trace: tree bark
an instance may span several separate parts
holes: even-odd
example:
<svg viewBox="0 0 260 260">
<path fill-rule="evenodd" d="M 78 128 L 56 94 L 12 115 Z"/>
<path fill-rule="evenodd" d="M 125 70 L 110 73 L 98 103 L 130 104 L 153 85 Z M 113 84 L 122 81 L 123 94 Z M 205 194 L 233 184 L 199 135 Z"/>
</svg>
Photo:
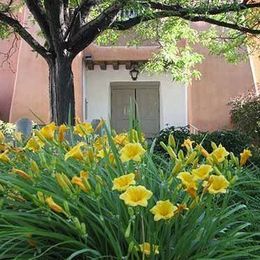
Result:
<svg viewBox="0 0 260 260">
<path fill-rule="evenodd" d="M 74 124 L 75 120 L 75 106 L 74 89 L 74 85 L 72 67 L 72 63 L 71 59 L 65 56 L 57 56 L 57 57 L 48 61 L 49 69 L 49 78 L 50 98 L 51 116 L 52 121 L 59 125 L 64 124 L 62 123 L 69 124 Z"/>
</svg>

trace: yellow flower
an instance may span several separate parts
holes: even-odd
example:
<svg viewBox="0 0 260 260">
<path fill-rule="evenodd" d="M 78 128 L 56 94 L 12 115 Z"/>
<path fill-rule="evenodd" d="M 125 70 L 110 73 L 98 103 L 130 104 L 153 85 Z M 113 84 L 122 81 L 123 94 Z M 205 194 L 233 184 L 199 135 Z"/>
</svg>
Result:
<svg viewBox="0 0 260 260">
<path fill-rule="evenodd" d="M 85 145 L 85 143 L 81 142 L 79 143 L 73 147 L 70 151 L 65 154 L 65 160 L 67 160 L 69 158 L 73 158 L 79 160 L 83 160 L 84 156 L 82 150 L 81 152 L 81 147 Z"/>
<path fill-rule="evenodd" d="M 84 191 L 85 192 L 89 191 L 87 190 L 89 189 L 85 186 L 81 177 L 74 176 L 71 181 L 71 183 L 76 185 L 80 187 L 80 189 Z"/>
<path fill-rule="evenodd" d="M 66 131 L 70 128 L 68 127 L 64 124 L 63 123 L 60 127 L 59 125 L 58 132 L 58 140 L 59 142 L 63 142 L 65 138 L 65 135 Z"/>
<path fill-rule="evenodd" d="M 89 177 L 89 173 L 86 171 L 82 171 L 84 170 L 80 171 L 80 177 L 84 179 L 88 179 Z"/>
<path fill-rule="evenodd" d="M 114 179 L 113 182 L 113 188 L 112 188 L 113 190 L 124 191 L 131 185 L 135 185 L 136 181 L 135 183 L 135 174 L 133 173 L 129 173 L 131 174 L 124 175 L 120 177 Z"/>
<path fill-rule="evenodd" d="M 177 178 L 181 180 L 183 185 L 187 187 L 185 188 L 191 188 L 197 190 L 197 186 L 195 177 L 191 174 L 188 172 L 180 172 L 177 177 Z"/>
<path fill-rule="evenodd" d="M 208 181 L 203 183 L 203 186 L 207 189 L 209 193 L 213 194 L 222 193 L 226 193 L 226 190 L 229 185 L 229 183 L 223 175 L 218 176 L 216 175 L 211 175 Z"/>
<path fill-rule="evenodd" d="M 240 153 L 240 166 L 241 166 L 245 165 L 247 161 L 252 155 L 251 151 L 248 149 L 244 149 L 242 153 Z"/>
<path fill-rule="evenodd" d="M 29 180 L 33 178 L 22 170 L 16 169 L 15 168 L 11 171 L 14 173 L 27 180 Z"/>
<path fill-rule="evenodd" d="M 182 147 L 186 147 L 187 150 L 191 150 L 192 148 L 192 144 L 193 146 L 194 141 L 191 141 L 189 138 L 183 141 L 185 142 L 182 144 Z"/>
<path fill-rule="evenodd" d="M 128 135 L 126 133 L 122 133 L 117 135 L 113 138 L 113 139 L 116 144 L 120 145 L 124 145 L 128 143 Z"/>
<path fill-rule="evenodd" d="M 175 211 L 176 215 L 177 213 L 181 213 L 186 210 L 187 212 L 189 209 L 186 204 L 178 204 L 177 202 L 177 209 Z"/>
<path fill-rule="evenodd" d="M 201 145 L 197 145 L 196 148 L 200 151 L 202 155 L 206 158 L 210 155 L 209 154 L 205 148 Z"/>
<path fill-rule="evenodd" d="M 121 156 L 120 157 L 122 161 L 122 162 L 126 162 L 130 160 L 139 161 L 137 162 L 141 161 L 141 158 L 146 151 L 145 150 L 140 143 L 129 143 L 125 145 L 120 151 Z"/>
<path fill-rule="evenodd" d="M 55 131 L 57 127 L 56 126 L 54 122 L 51 123 L 43 127 L 36 133 L 40 138 L 44 138 L 50 141 L 52 141 L 54 138 Z"/>
<path fill-rule="evenodd" d="M 195 178 L 196 179 L 203 180 L 207 178 L 208 178 L 209 174 L 213 171 L 213 169 L 211 165 L 202 165 L 197 169 L 192 170 L 192 174 Z"/>
<path fill-rule="evenodd" d="M 108 150 L 104 151 L 106 150 L 99 150 L 97 154 L 97 158 L 98 157 L 102 159 L 107 155 L 109 154 L 109 151 Z"/>
<path fill-rule="evenodd" d="M 100 150 L 106 147 L 107 147 L 108 143 L 108 139 L 106 135 L 98 137 L 95 141 L 94 144 L 95 149 Z"/>
<path fill-rule="evenodd" d="M 169 200 L 165 200 L 167 201 L 158 201 L 154 207 L 150 210 L 153 215 L 154 213 L 154 220 L 156 221 L 160 221 L 158 220 L 165 219 L 163 220 L 169 219 L 173 217 L 175 212 L 177 209 L 177 207 L 172 204 Z"/>
<path fill-rule="evenodd" d="M 53 210 L 54 212 L 59 213 L 63 212 L 63 208 L 56 203 L 54 201 L 51 196 L 49 198 L 48 196 L 45 200 L 49 208 Z"/>
<path fill-rule="evenodd" d="M 79 186 L 82 191 L 87 192 L 91 189 L 89 182 L 88 183 L 89 173 L 86 171 L 80 171 L 80 177 L 74 176 L 71 181 L 71 183 L 76 185 Z"/>
<path fill-rule="evenodd" d="M 140 251 L 146 255 L 148 256 L 151 254 L 151 250 L 152 248 L 152 252 L 154 255 L 159 254 L 159 246 L 157 245 L 152 245 L 151 247 L 150 243 L 146 242 L 142 244 L 139 244 Z"/>
<path fill-rule="evenodd" d="M 31 138 L 30 138 L 27 143 L 25 147 L 25 149 L 28 149 L 34 151 L 32 152 L 36 152 L 38 151 L 44 147 L 44 143 L 37 137 L 36 136 Z"/>
<path fill-rule="evenodd" d="M 4 151 L 6 152 L 0 153 L 0 161 L 6 163 L 10 162 L 10 159 L 7 154 L 8 152 L 9 151 Z"/>
<path fill-rule="evenodd" d="M 215 159 L 219 162 L 223 162 L 225 159 L 225 157 L 229 155 L 229 151 L 228 153 L 224 147 L 219 147 L 213 151 L 209 156 L 214 158 Z"/>
<path fill-rule="evenodd" d="M 148 201 L 151 197 L 153 193 L 145 188 L 144 186 L 131 186 L 127 188 L 127 190 L 122 194 L 121 194 L 119 198 L 123 200 L 124 200 L 125 204 L 131 206 L 135 207 L 136 206 L 141 206 L 145 207 L 148 205 Z"/>
<path fill-rule="evenodd" d="M 82 137 L 90 134 L 94 131 L 92 126 L 91 123 L 85 122 L 87 123 L 81 123 L 77 124 L 74 128 L 74 133 L 77 134 Z"/>
<path fill-rule="evenodd" d="M 3 144 L 5 140 L 5 137 L 2 131 L 0 131 L 0 144 Z"/>
</svg>

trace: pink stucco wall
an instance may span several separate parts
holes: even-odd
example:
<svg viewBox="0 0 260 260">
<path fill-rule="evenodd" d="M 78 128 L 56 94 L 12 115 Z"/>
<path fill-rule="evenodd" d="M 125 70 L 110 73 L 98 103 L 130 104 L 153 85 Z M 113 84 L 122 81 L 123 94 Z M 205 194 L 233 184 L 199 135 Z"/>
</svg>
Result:
<svg viewBox="0 0 260 260">
<path fill-rule="evenodd" d="M 17 68 L 13 85 L 13 92 L 11 105 L 9 119 L 10 122 L 16 122 L 19 118 L 25 117 L 39 123 L 48 123 L 50 120 L 50 113 L 49 96 L 48 67 L 46 61 L 40 56 L 35 53 L 27 43 L 22 40 L 20 46 L 17 56 L 18 55 Z M 75 87 L 76 109 L 76 116 L 82 117 L 82 68 L 82 60 L 81 55 L 78 55 L 73 63 L 74 81 Z M 33 27 L 27 23 L 27 18 L 29 14 L 28 10 L 24 10 L 23 22 L 32 35 L 37 35 L 38 29 L 37 27 Z M 37 39 L 42 43 L 43 39 L 39 38 Z"/>
<path fill-rule="evenodd" d="M 249 62 L 236 65 L 228 64 L 223 58 L 214 56 L 208 54 L 207 50 L 200 48 L 200 52 L 206 57 L 202 64 L 198 66 L 198 70 L 203 74 L 200 80 L 194 81 L 188 89 L 189 103 L 189 123 L 201 130 L 212 130 L 232 127 L 229 114 L 230 108 L 228 104 L 231 99 L 250 90 L 254 90 L 253 76 Z"/>
<path fill-rule="evenodd" d="M 13 55 L 7 60 L 9 61 L 3 61 L 7 58 L 3 55 L 0 55 L 0 65 L 1 63 L 0 70 L 0 120 L 8 121 L 12 98 L 15 79 L 16 76 L 17 64 L 18 53 L 20 41 L 19 40 L 16 44 Z M 1 40 L 0 43 L 0 52 L 4 54 L 6 54 L 10 49 L 15 38 L 11 37 L 7 40 Z"/>
</svg>

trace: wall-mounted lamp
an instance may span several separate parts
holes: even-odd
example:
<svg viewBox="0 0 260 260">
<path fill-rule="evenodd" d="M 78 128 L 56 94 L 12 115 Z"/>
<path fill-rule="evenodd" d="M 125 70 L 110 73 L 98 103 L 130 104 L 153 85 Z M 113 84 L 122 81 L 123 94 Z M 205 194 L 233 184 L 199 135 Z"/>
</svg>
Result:
<svg viewBox="0 0 260 260">
<path fill-rule="evenodd" d="M 133 81 L 136 81 L 140 72 L 139 73 L 138 64 L 134 63 L 136 64 L 134 64 L 131 66 L 130 75 Z"/>
</svg>

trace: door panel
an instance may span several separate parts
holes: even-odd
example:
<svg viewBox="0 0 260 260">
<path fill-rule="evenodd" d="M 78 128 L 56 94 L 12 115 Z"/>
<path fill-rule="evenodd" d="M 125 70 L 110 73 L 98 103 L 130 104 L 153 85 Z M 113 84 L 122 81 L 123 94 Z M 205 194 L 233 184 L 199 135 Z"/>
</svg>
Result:
<svg viewBox="0 0 260 260">
<path fill-rule="evenodd" d="M 155 136 L 159 133 L 160 127 L 160 115 L 159 92 L 159 84 L 152 82 L 124 83 L 120 83 L 112 84 L 111 89 L 111 123 L 113 128 L 118 132 L 124 131 L 128 130 L 129 124 L 129 116 L 128 109 L 129 111 L 130 100 L 136 101 L 136 111 L 133 111 L 133 115 L 140 120 L 142 130 L 146 137 L 150 138 Z"/>
<path fill-rule="evenodd" d="M 129 88 L 122 89 L 112 88 L 111 103 L 111 112 L 112 112 L 111 116 L 112 126 L 117 132 L 126 131 L 128 130 L 129 126 L 129 115 L 130 101 L 135 99 L 135 90 L 134 88 L 128 89 Z M 132 112 L 135 113 L 135 111 Z"/>
<path fill-rule="evenodd" d="M 137 88 L 136 91 L 137 112 L 141 125 L 141 127 L 147 138 L 155 137 L 159 132 L 159 89 L 154 87 L 150 88 Z"/>
</svg>

